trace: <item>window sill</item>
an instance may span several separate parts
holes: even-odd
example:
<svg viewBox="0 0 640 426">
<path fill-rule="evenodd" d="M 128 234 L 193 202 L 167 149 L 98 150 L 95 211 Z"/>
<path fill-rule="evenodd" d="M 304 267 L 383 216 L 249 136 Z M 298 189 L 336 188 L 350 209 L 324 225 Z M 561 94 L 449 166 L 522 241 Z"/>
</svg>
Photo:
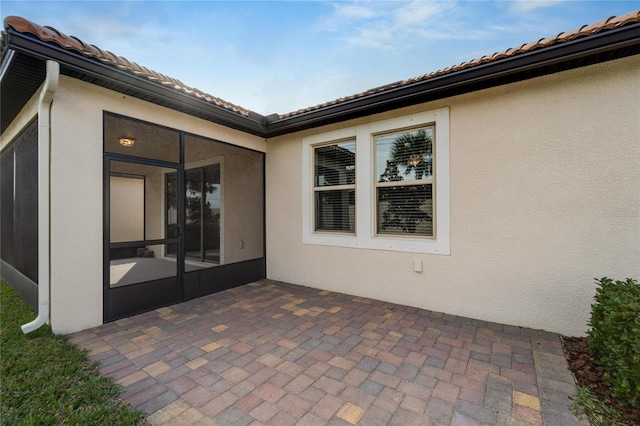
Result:
<svg viewBox="0 0 640 426">
<path fill-rule="evenodd" d="M 375 237 L 365 238 L 354 235 L 334 235 L 312 234 L 303 237 L 303 244 L 330 246 L 390 251 L 445 255 L 450 255 L 450 248 L 449 241 L 438 240 L 431 238 L 425 238 L 381 237 L 379 236 Z"/>
</svg>

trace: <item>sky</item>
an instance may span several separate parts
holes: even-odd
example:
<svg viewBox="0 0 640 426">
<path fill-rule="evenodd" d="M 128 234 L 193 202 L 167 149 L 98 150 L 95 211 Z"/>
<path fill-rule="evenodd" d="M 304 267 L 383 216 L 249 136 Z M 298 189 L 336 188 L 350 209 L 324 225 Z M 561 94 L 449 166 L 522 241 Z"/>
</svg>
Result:
<svg viewBox="0 0 640 426">
<path fill-rule="evenodd" d="M 264 115 L 290 112 L 394 82 L 418 76 L 589 24 L 640 9 L 640 0 L 624 1 L 537 0 L 497 1 L 422 0 L 416 1 L 166 1 L 58 1 L 0 0 L 0 17 L 17 15 L 44 26 L 49 26 L 153 70 L 177 79 L 187 85 Z"/>
</svg>

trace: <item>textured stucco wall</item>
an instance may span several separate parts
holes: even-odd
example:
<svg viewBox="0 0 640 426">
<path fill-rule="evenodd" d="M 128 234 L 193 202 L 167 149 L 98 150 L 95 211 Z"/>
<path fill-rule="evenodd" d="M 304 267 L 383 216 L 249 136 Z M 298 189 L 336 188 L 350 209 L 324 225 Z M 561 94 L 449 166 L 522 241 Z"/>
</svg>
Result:
<svg viewBox="0 0 640 426">
<path fill-rule="evenodd" d="M 223 173 L 224 171 L 224 260 L 225 264 L 260 258 L 264 256 L 264 189 L 262 184 L 263 178 L 263 159 L 255 153 L 233 150 L 225 156 Z"/>
<path fill-rule="evenodd" d="M 266 147 L 263 139 L 148 103 L 61 75 L 59 88 L 52 105 L 51 178 L 52 199 L 51 204 L 51 324 L 55 333 L 68 333 L 102 324 L 103 303 L 102 288 L 103 167 L 102 163 L 103 151 L 102 130 L 103 110 L 109 111 L 261 151 L 265 151 Z"/>
<path fill-rule="evenodd" d="M 636 56 L 430 103 L 388 113 L 269 140 L 267 155 L 267 271 L 269 278 L 470 317 L 574 335 L 584 334 L 595 287 L 592 278 L 606 276 L 618 278 L 640 277 L 640 57 Z M 451 256 L 343 248 L 302 244 L 302 213 L 301 166 L 303 137 L 330 130 L 447 106 L 450 110 Z M 413 259 L 423 260 L 423 273 L 413 272 Z M 367 189 L 370 182 L 358 182 Z"/>
</svg>

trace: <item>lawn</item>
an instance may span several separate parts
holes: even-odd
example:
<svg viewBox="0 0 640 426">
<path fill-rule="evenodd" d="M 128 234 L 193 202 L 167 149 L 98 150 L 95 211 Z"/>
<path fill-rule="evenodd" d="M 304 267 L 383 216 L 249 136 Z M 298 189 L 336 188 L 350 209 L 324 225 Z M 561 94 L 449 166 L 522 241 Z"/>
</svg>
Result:
<svg viewBox="0 0 640 426">
<path fill-rule="evenodd" d="M 64 424 L 141 425 L 146 424 L 143 415 L 118 398 L 121 388 L 110 379 L 100 376 L 96 364 L 88 360 L 86 352 L 68 343 L 64 337 L 53 335 L 49 326 L 45 326 L 25 336 L 19 327 L 35 318 L 35 314 L 6 283 L 0 281 L 0 419 L 2 425 L 51 425 Z"/>
</svg>

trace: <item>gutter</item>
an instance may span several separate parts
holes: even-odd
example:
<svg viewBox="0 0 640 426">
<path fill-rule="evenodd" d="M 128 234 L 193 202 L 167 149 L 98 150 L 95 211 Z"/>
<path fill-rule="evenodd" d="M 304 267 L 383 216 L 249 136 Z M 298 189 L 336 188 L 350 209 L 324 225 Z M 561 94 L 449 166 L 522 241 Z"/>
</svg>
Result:
<svg viewBox="0 0 640 426">
<path fill-rule="evenodd" d="M 60 71 L 60 66 L 58 62 L 46 60 L 46 76 L 39 99 L 38 112 L 38 238 L 38 315 L 34 320 L 21 326 L 22 331 L 26 334 L 39 328 L 49 320 L 50 312 L 50 163 L 51 129 L 51 106 L 58 87 Z"/>
</svg>

